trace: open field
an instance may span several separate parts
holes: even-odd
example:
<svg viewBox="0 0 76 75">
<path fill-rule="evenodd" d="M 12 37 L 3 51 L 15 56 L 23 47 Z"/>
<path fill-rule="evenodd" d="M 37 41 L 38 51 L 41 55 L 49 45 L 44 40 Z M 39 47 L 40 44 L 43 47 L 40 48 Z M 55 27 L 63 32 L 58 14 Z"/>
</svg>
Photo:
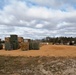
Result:
<svg viewBox="0 0 76 75">
<path fill-rule="evenodd" d="M 44 46 L 43 46 L 39 49 L 41 50 L 29 50 L 27 51 L 15 50 L 10 51 L 0 50 L 0 55 L 9 56 L 56 56 L 54 57 L 64 56 L 62 57 L 66 56 L 69 57 L 67 56 L 74 57 L 76 56 L 76 46 L 72 46 L 62 45 L 46 45 Z"/>
</svg>

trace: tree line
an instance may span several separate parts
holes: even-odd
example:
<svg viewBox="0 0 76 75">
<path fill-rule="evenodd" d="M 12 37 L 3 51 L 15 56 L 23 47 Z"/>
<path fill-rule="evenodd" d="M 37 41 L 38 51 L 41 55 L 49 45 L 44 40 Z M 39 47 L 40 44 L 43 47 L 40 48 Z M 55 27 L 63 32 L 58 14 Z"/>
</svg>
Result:
<svg viewBox="0 0 76 75">
<path fill-rule="evenodd" d="M 76 44 L 76 37 L 48 37 L 41 39 L 41 42 L 46 42 L 54 44 L 68 44 L 66 43 L 72 44 Z"/>
</svg>

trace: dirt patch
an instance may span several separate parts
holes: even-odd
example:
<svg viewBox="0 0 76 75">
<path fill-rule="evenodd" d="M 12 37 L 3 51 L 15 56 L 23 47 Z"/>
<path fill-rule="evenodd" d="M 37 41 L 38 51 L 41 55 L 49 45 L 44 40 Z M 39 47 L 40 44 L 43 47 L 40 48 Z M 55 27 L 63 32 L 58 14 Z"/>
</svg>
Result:
<svg viewBox="0 0 76 75">
<path fill-rule="evenodd" d="M 6 50 L 0 50 L 0 55 L 9 56 L 53 56 L 57 57 L 62 56 L 68 56 L 72 57 L 76 56 L 76 46 L 72 46 L 60 45 L 47 45 L 43 46 L 39 49 L 41 50 L 35 50 L 21 51 L 20 49 L 18 50 L 4 51 Z"/>
<path fill-rule="evenodd" d="M 76 75 L 76 57 L 18 57 L 20 56 L 16 57 L 2 56 L 0 56 L 0 75 Z"/>
</svg>

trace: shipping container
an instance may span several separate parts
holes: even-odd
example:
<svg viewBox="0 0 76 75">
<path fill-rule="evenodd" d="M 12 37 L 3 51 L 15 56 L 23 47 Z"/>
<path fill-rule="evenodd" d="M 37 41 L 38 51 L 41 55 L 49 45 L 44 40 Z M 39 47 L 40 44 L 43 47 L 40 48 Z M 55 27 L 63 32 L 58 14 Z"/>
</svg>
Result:
<svg viewBox="0 0 76 75">
<path fill-rule="evenodd" d="M 5 42 L 5 50 L 12 50 L 13 49 L 11 43 L 9 42 Z"/>
<path fill-rule="evenodd" d="M 29 45 L 29 50 L 39 50 L 40 47 L 39 42 L 30 42 Z"/>
</svg>

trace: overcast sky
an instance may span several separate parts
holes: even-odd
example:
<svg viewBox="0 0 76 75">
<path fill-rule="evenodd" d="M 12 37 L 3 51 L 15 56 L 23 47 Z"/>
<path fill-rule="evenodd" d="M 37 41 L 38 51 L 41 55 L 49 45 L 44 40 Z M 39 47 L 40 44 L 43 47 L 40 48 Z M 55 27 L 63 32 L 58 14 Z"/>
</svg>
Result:
<svg viewBox="0 0 76 75">
<path fill-rule="evenodd" d="M 30 38 L 35 39 L 43 38 L 47 36 L 53 37 L 62 36 L 76 37 L 76 0 L 0 0 L 0 38 L 4 38 L 5 36 L 9 36 L 11 34 L 16 34 L 20 36 L 22 36 L 26 38 Z"/>
</svg>

